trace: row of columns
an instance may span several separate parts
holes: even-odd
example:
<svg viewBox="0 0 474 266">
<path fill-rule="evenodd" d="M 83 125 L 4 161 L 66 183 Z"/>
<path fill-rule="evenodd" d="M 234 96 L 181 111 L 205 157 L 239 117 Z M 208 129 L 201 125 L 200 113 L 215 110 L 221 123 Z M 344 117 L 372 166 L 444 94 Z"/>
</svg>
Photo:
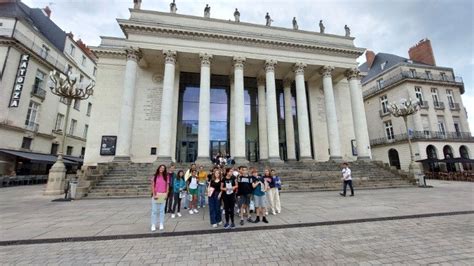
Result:
<svg viewBox="0 0 474 266">
<path fill-rule="evenodd" d="M 265 78 L 257 77 L 258 89 L 258 99 L 259 143 L 260 159 L 275 162 L 280 161 L 279 146 L 278 117 L 275 78 L 275 68 L 278 62 L 274 60 L 265 60 Z M 230 123 L 231 153 L 237 163 L 245 161 L 246 140 L 245 135 L 244 84 L 244 71 L 245 57 L 233 57 L 234 72 L 231 76 L 231 103 Z M 117 145 L 117 154 L 114 159 L 130 159 L 130 147 L 133 125 L 133 108 L 135 96 L 135 85 L 137 68 L 141 53 L 136 49 L 128 49 L 124 80 L 123 95 Z M 173 118 L 172 100 L 177 92 L 174 88 L 175 78 L 176 52 L 168 50 L 163 52 L 165 57 L 165 64 L 161 108 L 158 161 L 171 161 L 172 148 L 171 144 L 172 116 Z M 212 55 L 201 52 L 200 92 L 198 142 L 198 161 L 209 161 L 210 125 L 210 88 Z M 347 71 L 346 76 L 349 82 L 353 120 L 357 144 L 358 158 L 363 159 L 370 158 L 369 140 L 358 70 L 354 68 Z M 311 160 L 311 150 L 310 129 L 304 73 L 307 64 L 301 63 L 296 63 L 293 69 L 296 88 L 296 96 L 300 160 Z M 342 159 L 339 133 L 332 81 L 332 72 L 334 68 L 330 66 L 324 66 L 321 70 L 325 104 L 329 145 L 330 160 L 338 160 Z M 291 99 L 291 87 L 292 79 L 284 79 L 285 124 L 288 160 L 296 160 L 296 152 Z"/>
</svg>

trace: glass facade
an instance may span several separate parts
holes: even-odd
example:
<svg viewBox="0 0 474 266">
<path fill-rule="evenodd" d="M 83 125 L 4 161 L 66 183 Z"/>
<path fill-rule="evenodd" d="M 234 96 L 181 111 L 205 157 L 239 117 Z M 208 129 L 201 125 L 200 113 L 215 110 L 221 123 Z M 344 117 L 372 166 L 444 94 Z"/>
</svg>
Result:
<svg viewBox="0 0 474 266">
<path fill-rule="evenodd" d="M 178 162 L 193 162 L 197 159 L 199 115 L 199 85 L 200 75 L 197 73 L 186 73 L 182 72 L 180 75 L 180 84 L 177 129 L 177 137 L 176 158 Z M 209 147 L 211 156 L 219 152 L 223 154 L 230 153 L 230 136 L 229 132 L 230 128 L 230 80 L 228 76 L 211 75 L 210 130 L 210 140 Z M 244 83 L 244 100 L 246 147 L 246 156 L 248 161 L 259 161 L 258 90 L 256 78 L 245 78 Z M 280 155 L 281 159 L 286 160 L 286 148 L 284 96 L 282 82 L 278 79 L 276 83 L 278 119 L 280 146 Z M 294 124 L 297 155 L 298 157 L 298 138 L 295 91 L 296 90 L 292 89 L 292 112 Z M 238 132 L 245 133 L 239 129 Z"/>
</svg>

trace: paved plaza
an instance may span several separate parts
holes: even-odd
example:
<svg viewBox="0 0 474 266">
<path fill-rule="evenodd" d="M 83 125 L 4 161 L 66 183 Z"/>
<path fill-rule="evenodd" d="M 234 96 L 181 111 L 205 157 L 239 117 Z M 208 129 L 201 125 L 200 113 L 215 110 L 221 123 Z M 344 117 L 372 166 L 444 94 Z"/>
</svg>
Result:
<svg viewBox="0 0 474 266">
<path fill-rule="evenodd" d="M 356 197 L 341 197 L 335 192 L 299 193 L 282 193 L 283 211 L 279 216 L 270 215 L 268 225 L 245 225 L 232 232 L 217 234 L 211 233 L 224 231 L 210 228 L 207 209 L 191 216 L 183 211 L 183 217 L 174 219 L 167 217 L 165 224 L 165 233 L 149 233 L 149 199 L 82 200 L 70 202 L 52 202 L 53 197 L 42 197 L 42 186 L 32 186 L 1 188 L 0 193 L 0 264 L 83 264 L 87 263 L 94 264 L 151 264 L 160 263 L 197 264 L 222 263 L 247 264 L 275 264 L 372 263 L 411 263 L 426 264 L 431 263 L 474 264 L 474 205 L 473 197 L 474 187 L 473 183 L 437 181 L 427 181 L 434 188 L 412 188 L 365 190 L 356 191 Z M 13 240 L 32 240 L 38 243 L 28 245 Z M 127 235 L 130 239 L 104 240 Z M 85 241 L 78 241 L 77 237 L 90 237 Z M 242 231 L 249 228 L 270 230 Z M 406 217 L 417 215 L 424 217 Z"/>
</svg>

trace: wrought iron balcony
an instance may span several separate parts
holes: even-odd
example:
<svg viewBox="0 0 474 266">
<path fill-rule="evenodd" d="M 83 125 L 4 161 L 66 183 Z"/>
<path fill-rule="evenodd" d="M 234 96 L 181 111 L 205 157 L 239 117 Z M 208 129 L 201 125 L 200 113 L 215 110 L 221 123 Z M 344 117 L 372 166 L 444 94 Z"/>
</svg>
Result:
<svg viewBox="0 0 474 266">
<path fill-rule="evenodd" d="M 459 103 L 449 103 L 450 110 L 457 111 L 461 110 L 460 109 L 460 107 Z"/>
<path fill-rule="evenodd" d="M 420 104 L 420 108 L 423 109 L 428 109 L 429 108 L 428 101 L 421 101 Z"/>
<path fill-rule="evenodd" d="M 450 132 L 428 131 L 413 131 L 410 138 L 412 141 L 423 140 L 442 140 L 463 141 L 474 141 L 474 136 L 472 136 L 470 132 Z M 381 145 L 393 143 L 400 142 L 408 140 L 407 134 L 407 133 L 394 135 L 392 139 L 387 139 L 387 137 L 372 139 L 370 141 L 371 146 Z"/>
<path fill-rule="evenodd" d="M 45 99 L 46 95 L 46 90 L 45 90 L 38 86 L 37 85 L 33 85 L 31 93 L 32 96 L 35 96 L 43 100 Z"/>
<path fill-rule="evenodd" d="M 432 74 L 428 75 L 425 73 L 417 72 L 416 74 L 409 71 L 400 71 L 400 72 L 386 79 L 383 79 L 383 83 L 377 84 L 364 91 L 363 94 L 364 99 L 373 95 L 405 80 L 409 80 L 427 82 L 433 82 L 451 84 L 461 86 L 461 92 L 464 93 L 464 84 L 462 78 L 457 76 L 442 75 Z"/>
<path fill-rule="evenodd" d="M 435 109 L 439 110 L 443 110 L 445 109 L 444 102 L 437 101 L 439 102 L 433 102 L 434 106 Z"/>
</svg>

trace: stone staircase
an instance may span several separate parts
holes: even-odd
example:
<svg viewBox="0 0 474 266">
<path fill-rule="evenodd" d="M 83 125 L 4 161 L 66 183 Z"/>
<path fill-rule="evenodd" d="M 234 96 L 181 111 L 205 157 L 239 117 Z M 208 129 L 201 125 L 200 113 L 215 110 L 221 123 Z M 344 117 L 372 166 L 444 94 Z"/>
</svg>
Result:
<svg viewBox="0 0 474 266">
<path fill-rule="evenodd" d="M 95 180 L 85 195 L 88 198 L 112 198 L 135 197 L 148 197 L 150 194 L 150 185 L 148 179 L 156 171 L 157 164 L 131 163 L 113 163 L 100 166 L 105 169 L 101 177 L 94 176 Z M 341 181 L 340 164 L 335 162 L 313 162 L 309 163 L 293 162 L 287 162 L 282 164 L 269 165 L 262 163 L 250 163 L 248 167 L 256 167 L 261 172 L 268 166 L 274 168 L 282 179 L 283 186 L 281 192 L 314 191 L 320 191 L 341 190 Z M 354 189 L 398 188 L 403 187 L 413 187 L 415 184 L 414 180 L 409 180 L 407 173 L 390 168 L 387 164 L 375 161 L 355 161 L 350 163 L 350 167 L 352 171 Z M 187 169 L 190 164 L 178 164 L 176 169 Z"/>
</svg>

